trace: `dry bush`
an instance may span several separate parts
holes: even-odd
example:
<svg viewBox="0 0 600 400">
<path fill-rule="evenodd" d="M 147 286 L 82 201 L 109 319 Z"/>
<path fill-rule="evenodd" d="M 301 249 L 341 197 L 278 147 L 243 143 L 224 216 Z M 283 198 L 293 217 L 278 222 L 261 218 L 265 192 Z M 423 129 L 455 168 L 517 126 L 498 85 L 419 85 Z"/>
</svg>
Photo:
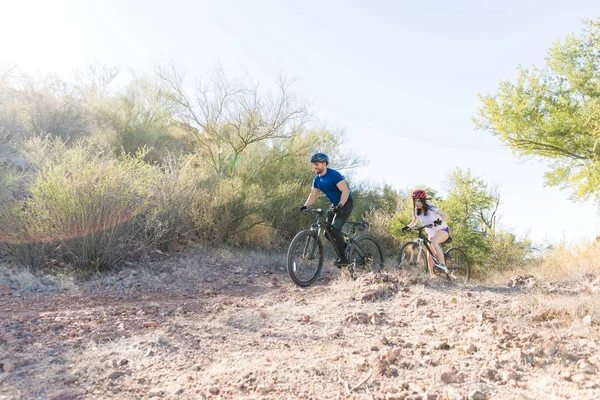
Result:
<svg viewBox="0 0 600 400">
<path fill-rule="evenodd" d="M 263 200 L 263 194 L 258 185 L 252 184 L 236 176 L 228 177 L 222 177 L 214 173 L 210 168 L 193 157 L 188 160 L 180 169 L 178 184 L 181 189 L 178 194 L 183 197 L 177 201 L 174 197 L 173 201 L 181 203 L 183 199 L 187 201 L 186 212 L 196 235 L 199 239 L 211 242 L 219 242 L 229 238 L 235 242 L 235 236 L 263 222 L 254 214 Z"/>
<path fill-rule="evenodd" d="M 88 142 L 80 142 L 69 148 L 65 147 L 63 142 L 55 139 L 49 143 L 47 139 L 42 141 L 48 150 L 46 158 L 39 165 L 38 176 L 30 188 L 31 198 L 26 201 L 22 216 L 27 226 L 27 234 L 37 242 L 60 242 L 77 267 L 110 267 L 133 251 L 141 252 L 151 238 L 145 236 L 145 214 L 150 206 L 150 191 L 156 184 L 159 174 L 158 169 L 145 163 L 143 152 L 119 160 L 104 152 Z"/>
<path fill-rule="evenodd" d="M 380 210 L 374 210 L 366 213 L 364 219 L 369 225 L 369 231 L 375 235 L 382 246 L 385 254 L 386 260 L 395 260 L 398 251 L 401 244 L 399 240 L 391 235 L 391 224 L 394 217 L 393 215 L 386 213 Z"/>
<path fill-rule="evenodd" d="M 267 250 L 282 249 L 289 246 L 289 242 L 277 229 L 261 224 L 255 225 L 244 231 L 236 235 L 236 240 L 242 245 L 248 245 L 246 246 L 261 248 Z"/>
<path fill-rule="evenodd" d="M 189 179 L 188 175 L 181 172 L 185 161 L 170 156 L 165 158 L 165 163 L 162 169 L 162 174 L 157 186 L 153 188 L 152 203 L 153 207 L 149 214 L 146 233 L 155 239 L 156 243 L 162 251 L 168 251 L 177 240 L 193 231 L 193 205 L 201 188 L 194 179 Z"/>
</svg>

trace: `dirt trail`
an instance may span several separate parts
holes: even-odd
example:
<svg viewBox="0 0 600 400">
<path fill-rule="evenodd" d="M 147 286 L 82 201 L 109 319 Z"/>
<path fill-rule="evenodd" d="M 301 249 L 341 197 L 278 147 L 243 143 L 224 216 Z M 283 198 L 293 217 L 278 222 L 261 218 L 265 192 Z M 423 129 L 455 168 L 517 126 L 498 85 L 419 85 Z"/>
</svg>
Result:
<svg viewBox="0 0 600 400">
<path fill-rule="evenodd" d="M 10 288 L 0 291 L 0 399 L 138 399 L 153 398 L 288 399 L 543 399 L 600 399 L 600 336 L 597 325 L 542 315 L 527 306 L 530 295 L 518 288 L 477 285 L 458 287 L 437 280 L 426 282 L 396 273 L 374 276 L 355 283 L 326 265 L 324 278 L 307 290 L 293 286 L 279 262 L 266 259 L 257 267 L 256 260 L 233 263 L 216 260 L 210 265 L 196 265 L 193 254 L 165 259 L 154 275 L 131 271 L 80 286 L 78 291 L 32 293 Z"/>
</svg>

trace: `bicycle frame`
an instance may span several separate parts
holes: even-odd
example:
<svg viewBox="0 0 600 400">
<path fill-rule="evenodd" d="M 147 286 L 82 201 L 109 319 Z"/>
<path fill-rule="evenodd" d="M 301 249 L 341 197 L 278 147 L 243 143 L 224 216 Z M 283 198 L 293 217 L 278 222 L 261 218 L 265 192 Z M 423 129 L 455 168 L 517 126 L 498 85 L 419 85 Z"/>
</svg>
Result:
<svg viewBox="0 0 600 400">
<path fill-rule="evenodd" d="M 322 219 L 330 212 L 320 209 L 307 209 L 307 212 L 309 212 L 317 214 L 317 222 L 312 224 L 310 230 L 317 230 L 317 240 L 321 239 L 324 235 L 331 243 L 335 243 L 329 229 L 334 225 L 337 214 L 333 214 L 332 222 Z M 346 224 L 350 224 L 352 227 L 349 232 L 344 234 L 347 240 L 346 253 L 345 255 L 347 259 L 349 255 L 350 245 L 353 241 L 353 236 L 359 231 L 365 228 L 369 225 L 364 222 L 360 222 L 346 221 Z M 315 256 L 315 254 L 317 247 L 317 242 L 316 240 L 310 252 L 309 260 Z M 338 257 L 341 257 L 337 248 L 337 246 L 333 246 L 334 249 Z M 306 247 L 304 251 L 305 253 L 308 249 Z M 307 242 L 306 246 L 308 246 Z"/>
<path fill-rule="evenodd" d="M 323 220 L 323 216 L 327 215 L 327 211 L 320 209 L 309 209 L 306 211 L 318 214 L 317 215 L 317 222 L 312 224 L 310 230 L 317 230 L 317 241 L 315 241 L 310 252 L 309 260 L 310 259 L 314 258 L 315 254 L 318 244 L 317 245 L 318 240 L 325 236 L 332 244 L 334 241 L 328 228 L 328 227 L 333 225 L 337 216 L 336 214 L 333 214 L 333 218 L 331 223 Z M 336 246 L 333 247 L 338 257 L 341 257 Z M 305 245 L 308 246 L 308 241 Z M 306 247 L 304 251 L 308 250 Z"/>
<path fill-rule="evenodd" d="M 419 250 L 417 256 L 417 264 L 421 259 L 423 252 L 423 247 L 425 247 L 426 251 L 430 254 L 434 262 L 434 266 L 438 266 L 440 264 L 434 253 L 434 252 L 431 248 L 430 244 L 431 244 L 430 240 L 426 237 L 424 233 L 424 229 L 432 227 L 432 225 L 431 224 L 417 228 L 414 230 L 418 230 L 418 237 L 415 241 L 417 244 Z M 442 249 L 445 258 L 452 259 L 449 254 Z M 460 267 L 446 267 L 450 271 L 455 270 L 461 268 Z"/>
</svg>

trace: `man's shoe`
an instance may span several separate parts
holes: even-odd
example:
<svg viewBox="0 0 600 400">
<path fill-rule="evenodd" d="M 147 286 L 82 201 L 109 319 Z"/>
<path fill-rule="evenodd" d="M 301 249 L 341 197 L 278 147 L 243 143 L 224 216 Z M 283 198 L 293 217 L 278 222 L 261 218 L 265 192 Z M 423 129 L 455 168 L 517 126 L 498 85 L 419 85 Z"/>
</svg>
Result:
<svg viewBox="0 0 600 400">
<path fill-rule="evenodd" d="M 334 265 L 339 267 L 344 266 L 348 264 L 348 261 L 344 258 L 338 258 L 334 263 Z"/>
</svg>

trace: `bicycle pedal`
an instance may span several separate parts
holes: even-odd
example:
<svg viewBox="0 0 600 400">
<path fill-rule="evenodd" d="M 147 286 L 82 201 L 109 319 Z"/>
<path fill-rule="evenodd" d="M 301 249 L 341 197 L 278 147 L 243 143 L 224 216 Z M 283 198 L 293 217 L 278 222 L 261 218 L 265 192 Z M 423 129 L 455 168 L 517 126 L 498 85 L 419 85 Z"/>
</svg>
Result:
<svg viewBox="0 0 600 400">
<path fill-rule="evenodd" d="M 447 267 L 445 266 L 440 265 L 442 264 L 435 264 L 435 267 L 441 270 L 442 271 L 444 271 L 447 275 L 449 272 L 449 271 Z"/>
</svg>

